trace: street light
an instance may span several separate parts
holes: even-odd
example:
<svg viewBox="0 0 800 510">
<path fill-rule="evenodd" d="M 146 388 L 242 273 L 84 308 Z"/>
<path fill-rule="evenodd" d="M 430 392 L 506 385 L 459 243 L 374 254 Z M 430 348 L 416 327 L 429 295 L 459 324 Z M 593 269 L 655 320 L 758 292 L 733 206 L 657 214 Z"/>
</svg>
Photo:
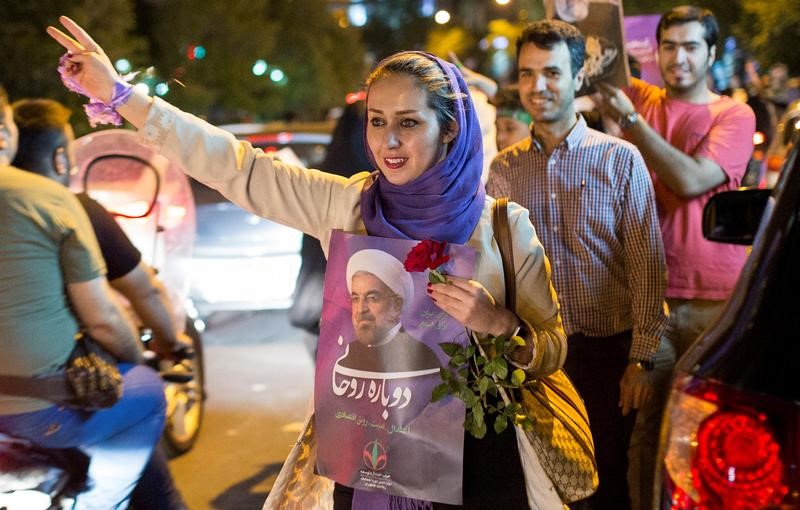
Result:
<svg viewBox="0 0 800 510">
<path fill-rule="evenodd" d="M 450 13 L 446 10 L 440 10 L 435 14 L 434 19 L 438 24 L 445 24 L 449 22 L 451 18 L 451 17 Z"/>
<path fill-rule="evenodd" d="M 114 65 L 117 71 L 124 74 L 130 72 L 132 67 L 130 61 L 124 58 L 121 58 L 116 61 Z"/>
<path fill-rule="evenodd" d="M 252 67 L 252 73 L 256 76 L 263 76 L 266 72 L 268 68 L 268 65 L 266 61 L 262 59 L 257 59 Z"/>
<path fill-rule="evenodd" d="M 499 5 L 505 5 L 509 4 L 510 0 L 496 0 L 496 3 Z"/>
<path fill-rule="evenodd" d="M 350 22 L 353 26 L 358 27 L 365 26 L 368 20 L 368 16 L 366 8 L 363 4 L 353 4 L 348 7 L 347 15 Z"/>
<path fill-rule="evenodd" d="M 277 69 L 273 69 L 270 73 L 270 80 L 276 83 L 278 83 L 285 79 L 285 74 L 282 70 L 275 68 Z"/>
<path fill-rule="evenodd" d="M 140 82 L 135 85 L 134 86 L 135 89 L 143 92 L 149 95 L 150 93 L 150 88 L 148 84 L 143 82 Z"/>
</svg>

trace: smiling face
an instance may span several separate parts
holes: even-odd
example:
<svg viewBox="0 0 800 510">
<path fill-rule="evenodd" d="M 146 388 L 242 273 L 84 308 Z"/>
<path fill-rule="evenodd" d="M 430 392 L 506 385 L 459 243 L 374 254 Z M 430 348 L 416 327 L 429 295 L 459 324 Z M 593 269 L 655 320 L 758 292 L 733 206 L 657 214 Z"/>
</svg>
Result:
<svg viewBox="0 0 800 510">
<path fill-rule="evenodd" d="M 374 81 L 370 86 L 367 102 L 367 143 L 381 172 L 392 184 L 403 185 L 412 181 L 444 158 L 447 148 L 447 144 L 455 138 L 455 129 L 442 130 L 437 119 L 436 112 L 428 105 L 427 94 L 414 78 L 408 75 L 398 74 L 383 77 Z"/>
<path fill-rule="evenodd" d="M 709 48 L 705 40 L 705 29 L 699 21 L 692 21 L 686 23 L 676 24 L 662 30 L 658 50 L 658 58 L 661 74 L 668 92 L 672 95 L 678 97 L 688 97 L 706 88 L 706 75 L 714 60 L 714 47 Z"/>
<path fill-rule="evenodd" d="M 519 89 L 521 102 L 533 119 L 534 124 L 571 124 L 575 118 L 574 100 L 576 91 L 581 84 L 582 70 L 573 77 L 570 61 L 570 54 L 566 42 L 557 42 L 551 49 L 541 48 L 533 43 L 526 43 L 521 46 L 518 59 L 519 75 Z"/>
<path fill-rule="evenodd" d="M 399 322 L 402 308 L 403 300 L 378 278 L 370 273 L 360 271 L 353 274 L 351 289 L 351 304 L 352 320 L 357 340 L 364 345 L 372 345 L 384 339 L 389 331 Z"/>
</svg>

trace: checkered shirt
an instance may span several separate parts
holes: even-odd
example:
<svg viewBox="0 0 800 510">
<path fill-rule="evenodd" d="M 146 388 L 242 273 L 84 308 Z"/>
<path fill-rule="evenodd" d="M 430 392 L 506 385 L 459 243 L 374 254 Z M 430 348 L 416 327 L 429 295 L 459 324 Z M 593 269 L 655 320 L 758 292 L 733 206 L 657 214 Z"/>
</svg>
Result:
<svg viewBox="0 0 800 510">
<path fill-rule="evenodd" d="M 665 301 L 666 269 L 653 189 L 645 164 L 638 150 L 627 142 L 589 128 L 580 115 L 577 124 L 548 157 L 534 136 L 504 150 L 493 161 L 487 186 L 488 194 L 495 197 L 505 196 L 527 208 L 532 222 L 552 264 L 554 285 L 559 297 L 563 322 L 567 335 L 579 333 L 589 336 L 610 336 L 632 328 L 633 339 L 630 358 L 652 360 L 667 322 Z"/>
</svg>

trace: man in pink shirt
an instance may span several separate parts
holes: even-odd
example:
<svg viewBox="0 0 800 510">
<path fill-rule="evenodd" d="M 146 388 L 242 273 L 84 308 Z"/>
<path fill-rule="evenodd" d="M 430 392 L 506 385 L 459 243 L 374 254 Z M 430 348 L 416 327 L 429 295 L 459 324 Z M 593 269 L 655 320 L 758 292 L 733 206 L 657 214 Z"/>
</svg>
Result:
<svg viewBox="0 0 800 510">
<path fill-rule="evenodd" d="M 667 303 L 670 309 L 669 325 L 656 358 L 657 376 L 654 398 L 639 413 L 629 453 L 631 458 L 631 490 L 634 507 L 649 508 L 661 413 L 667 396 L 669 379 L 676 357 L 682 355 L 722 309 L 733 288 L 746 256 L 744 247 L 711 242 L 704 239 L 702 233 L 702 211 L 709 198 L 715 193 L 739 187 L 753 148 L 752 139 L 755 128 L 755 116 L 748 106 L 711 92 L 705 78 L 714 59 L 719 29 L 715 18 L 709 10 L 692 6 L 679 6 L 662 15 L 657 31 L 659 65 L 665 88 L 660 88 L 637 79 L 624 91 L 605 84 L 598 84 L 602 97 L 601 110 L 612 119 L 617 120 L 625 138 L 635 144 L 643 155 L 653 181 L 668 271 Z"/>
</svg>

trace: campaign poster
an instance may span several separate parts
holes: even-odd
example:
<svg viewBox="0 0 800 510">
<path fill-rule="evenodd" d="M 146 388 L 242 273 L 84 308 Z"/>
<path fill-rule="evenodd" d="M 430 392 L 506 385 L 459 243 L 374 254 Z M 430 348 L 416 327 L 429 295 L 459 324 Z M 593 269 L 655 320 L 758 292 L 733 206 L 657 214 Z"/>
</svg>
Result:
<svg viewBox="0 0 800 510">
<path fill-rule="evenodd" d="M 559 19 L 575 25 L 586 38 L 586 52 L 584 62 L 584 78 L 582 86 L 576 95 L 580 96 L 593 93 L 595 89 L 594 84 L 603 81 L 621 88 L 630 85 L 630 70 L 624 49 L 623 20 L 623 9 L 621 0 L 544 0 L 545 17 Z"/>
<path fill-rule="evenodd" d="M 315 425 L 318 436 L 317 473 L 346 486 L 384 494 L 457 505 L 461 504 L 465 407 L 462 401 L 450 397 L 431 403 L 432 390 L 441 382 L 440 369 L 448 364 L 448 358 L 439 344 L 443 342 L 469 343 L 464 327 L 436 306 L 427 293 L 428 272 L 410 272 L 403 268 L 407 255 L 419 242 L 348 234 L 335 230 L 331 240 L 323 294 L 323 308 L 315 380 Z M 449 260 L 441 270 L 445 274 L 471 278 L 474 272 L 475 251 L 467 246 L 447 244 Z"/>
<path fill-rule="evenodd" d="M 638 77 L 647 82 L 659 86 L 663 85 L 657 61 L 657 48 L 656 31 L 661 15 L 652 15 L 624 16 L 625 45 L 626 51 L 634 61 L 638 69 Z M 631 75 L 637 76 L 633 69 Z"/>
</svg>

